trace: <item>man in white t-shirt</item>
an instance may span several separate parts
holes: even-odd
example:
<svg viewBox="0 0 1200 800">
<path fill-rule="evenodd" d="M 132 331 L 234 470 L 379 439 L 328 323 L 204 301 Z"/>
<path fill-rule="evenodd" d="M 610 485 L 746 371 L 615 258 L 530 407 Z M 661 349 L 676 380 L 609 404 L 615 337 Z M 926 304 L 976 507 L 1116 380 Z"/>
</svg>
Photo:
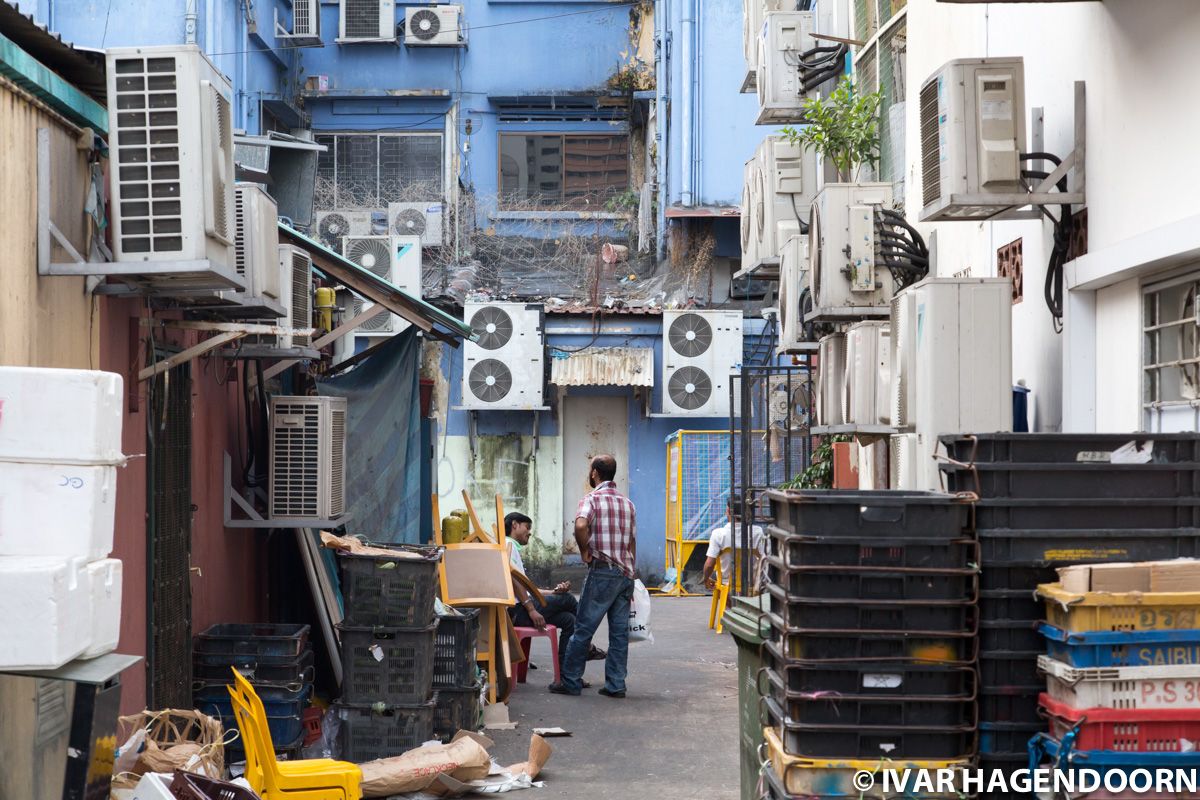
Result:
<svg viewBox="0 0 1200 800">
<path fill-rule="evenodd" d="M 735 540 L 737 549 L 742 548 L 741 501 L 737 498 L 731 498 L 727 506 L 728 521 L 723 525 L 716 528 L 710 533 L 709 544 L 703 569 L 704 585 L 711 590 L 715 584 L 715 566 L 719 557 L 722 581 L 727 584 L 731 581 L 733 562 L 733 551 L 721 555 L 722 550 L 735 547 Z M 753 525 L 751 531 L 751 547 L 757 563 L 764 553 L 764 534 L 760 525 Z"/>
</svg>

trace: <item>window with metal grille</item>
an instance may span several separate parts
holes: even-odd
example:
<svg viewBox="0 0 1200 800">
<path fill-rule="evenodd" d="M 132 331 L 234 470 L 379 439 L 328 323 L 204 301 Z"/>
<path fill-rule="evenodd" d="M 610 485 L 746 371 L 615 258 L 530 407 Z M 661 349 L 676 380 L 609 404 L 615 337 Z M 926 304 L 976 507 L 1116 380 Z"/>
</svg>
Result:
<svg viewBox="0 0 1200 800">
<path fill-rule="evenodd" d="M 383 209 L 391 202 L 430 201 L 441 200 L 444 196 L 443 173 L 443 139 L 441 133 L 409 133 L 363 134 L 336 133 L 315 136 L 315 141 L 328 147 L 318 158 L 317 207 L 321 209 Z"/>
<path fill-rule="evenodd" d="M 1143 406 L 1146 431 L 1181 431 L 1200 430 L 1200 343 L 1197 300 L 1200 293 L 1200 272 L 1192 272 L 1185 275 L 1147 286 L 1143 296 Z"/>
<path fill-rule="evenodd" d="M 566 206 L 572 208 L 602 210 L 609 199 L 629 189 L 629 141 L 627 135 L 597 134 L 501 134 L 499 168 L 500 201 L 503 208 L 549 208 Z"/>
<path fill-rule="evenodd" d="M 906 66 L 907 42 L 905 2 L 890 0 L 857 0 L 855 5 L 856 27 L 861 37 L 868 40 L 855 56 L 854 71 L 856 87 L 862 93 L 880 92 L 879 123 L 880 146 L 878 163 L 861 171 L 859 178 L 863 180 L 879 180 L 893 183 L 896 202 L 902 202 L 904 197 L 905 153 Z"/>
</svg>

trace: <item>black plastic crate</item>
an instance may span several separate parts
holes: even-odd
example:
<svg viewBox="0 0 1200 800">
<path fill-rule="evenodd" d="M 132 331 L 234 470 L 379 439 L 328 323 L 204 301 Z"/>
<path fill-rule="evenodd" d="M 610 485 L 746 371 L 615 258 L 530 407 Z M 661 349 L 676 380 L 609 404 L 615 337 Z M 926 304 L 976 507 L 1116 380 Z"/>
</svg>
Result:
<svg viewBox="0 0 1200 800">
<path fill-rule="evenodd" d="M 931 635 L 911 634 L 900 631 L 877 631 L 873 632 L 843 631 L 790 632 L 780 618 L 774 615 L 767 615 L 778 651 L 789 659 L 810 662 L 848 662 L 861 661 L 884 662 L 893 661 L 955 665 L 966 665 L 975 663 L 978 643 L 974 630 L 951 634 Z"/>
<path fill-rule="evenodd" d="M 785 492 L 772 490 L 767 492 L 776 526 L 790 533 L 857 539 L 880 537 L 902 538 L 906 536 L 960 538 L 967 523 L 968 504 L 963 498 L 932 492 L 819 490 L 791 491 Z"/>
<path fill-rule="evenodd" d="M 781 681 L 781 687 L 789 693 L 824 694 L 834 693 L 847 696 L 933 696 L 970 700 L 975 697 L 977 680 L 975 670 L 968 666 L 907 663 L 820 663 L 798 662 L 784 657 L 774 642 L 766 645 L 772 668 Z"/>
<path fill-rule="evenodd" d="M 1005 621 L 1036 622 L 1044 618 L 1044 601 L 1037 599 L 1032 590 L 990 590 L 981 593 L 979 604 L 981 622 L 990 621 L 994 622 Z M 1024 648 L 992 648 L 996 649 L 1026 649 Z"/>
<path fill-rule="evenodd" d="M 1031 652 L 1044 647 L 1044 640 L 1036 630 L 1041 620 L 1014 620 L 1008 619 L 990 620 L 985 617 L 980 622 L 979 636 L 981 652 Z"/>
<path fill-rule="evenodd" d="M 432 739 L 436 699 L 432 699 L 424 703 L 411 705 L 360 704 L 338 701 L 333 708 L 339 720 L 338 739 L 342 760 L 358 763 L 402 755 Z"/>
<path fill-rule="evenodd" d="M 341 635 L 343 675 L 343 700 L 348 703 L 383 703 L 389 705 L 409 705 L 422 703 L 429 699 L 432 690 L 434 645 L 436 624 L 420 629 L 354 627 L 338 624 Z"/>
<path fill-rule="evenodd" d="M 1021 564 L 1008 564 L 1001 562 L 990 562 L 982 565 L 980 577 L 980 587 L 985 597 L 989 591 L 1025 591 L 1032 597 L 1037 585 L 1057 581 L 1057 571 L 1052 567 Z"/>
<path fill-rule="evenodd" d="M 1005 686 L 1032 686 L 1044 682 L 1044 678 L 1037 670 L 1037 657 L 1044 653 L 1044 648 L 1038 651 L 1016 652 L 995 652 L 981 651 L 979 657 L 980 685 L 983 689 Z"/>
<path fill-rule="evenodd" d="M 1200 555 L 1200 529 L 1189 526 L 1163 529 L 1149 528 L 1118 529 L 1075 525 L 1077 512 L 1097 522 L 1107 516 L 1106 511 L 1126 517 L 1125 511 L 1110 507 L 1088 510 L 1087 501 L 1079 501 L 1074 508 L 1061 508 L 1058 522 L 1070 523 L 1069 528 L 1032 526 L 1023 530 L 980 529 L 978 533 L 981 547 L 982 568 L 985 574 L 991 564 L 1039 566 L 1044 567 L 1074 564 L 1167 560 Z M 1158 510 L 1174 515 L 1176 508 L 1158 505 Z M 1189 514 L 1197 507 L 1182 507 L 1178 509 Z M 1108 522 L 1119 524 L 1120 520 L 1113 517 Z M 1134 513 L 1141 507 L 1130 505 Z"/>
<path fill-rule="evenodd" d="M 995 687 L 988 687 L 980 690 L 978 700 L 980 721 L 992 723 L 1021 723 L 1026 724 L 1043 723 L 1038 711 L 1038 695 L 1046 690 L 1044 685 Z"/>
<path fill-rule="evenodd" d="M 446 743 L 461 730 L 477 731 L 480 723 L 480 698 L 481 686 L 477 684 L 471 687 L 437 690 L 433 726 L 433 736 Z"/>
<path fill-rule="evenodd" d="M 1022 723 L 1003 723 L 979 722 L 979 745 L 981 753 L 1004 753 L 1017 752 L 1023 747 L 1027 747 L 1029 740 L 1038 733 L 1046 730 L 1046 722 Z"/>
<path fill-rule="evenodd" d="M 971 757 L 975 750 L 975 729 L 974 725 L 949 727 L 930 726 L 912 727 L 880 726 L 836 726 L 804 725 L 789 719 L 776 701 L 769 697 L 761 699 L 767 722 L 779 732 L 786 754 L 815 758 L 870 759 L 885 758 L 890 760 L 909 759 L 954 759 Z"/>
<path fill-rule="evenodd" d="M 1100 464 L 976 464 L 973 468 L 955 467 L 943 468 L 947 490 L 955 492 L 969 491 L 977 493 L 982 498 L 1018 498 L 1025 500 L 1068 498 L 1135 498 L 1139 499 L 1187 497 L 1200 494 L 1200 463 L 1124 465 Z"/>
<path fill-rule="evenodd" d="M 856 568 L 869 567 L 920 569 L 960 569 L 979 563 L 978 544 L 973 538 L 948 539 L 943 537 L 867 538 L 864 542 L 837 536 L 817 536 L 793 534 L 775 526 L 769 526 L 768 555 L 781 561 L 786 568 L 823 566 Z"/>
<path fill-rule="evenodd" d="M 768 557 L 765 561 L 769 581 L 784 588 L 789 599 L 805 598 L 854 600 L 943 601 L 972 602 L 978 598 L 977 573 L 974 569 L 940 570 L 918 570 L 876 567 L 872 568 L 818 567 L 786 568 L 780 560 Z"/>
<path fill-rule="evenodd" d="M 297 688 L 304 684 L 311 684 L 315 677 L 314 652 L 308 647 L 301 655 L 281 662 L 268 661 L 264 663 L 252 656 L 240 656 L 236 654 L 205 654 L 203 658 L 198 655 L 194 658 L 192 672 L 195 687 L 204 684 L 222 682 L 226 684 L 231 683 L 233 667 L 252 684 L 259 685 L 283 686 Z"/>
<path fill-rule="evenodd" d="M 798 692 L 787 690 L 785 678 L 769 666 L 764 671 L 764 679 L 771 696 L 794 722 L 809 725 L 842 726 L 896 726 L 901 727 L 930 726 L 953 727 L 974 725 L 976 721 L 973 686 L 969 696 L 912 696 L 901 693 L 901 686 L 889 693 L 885 687 L 866 685 L 860 692 L 848 694 L 834 691 Z"/>
<path fill-rule="evenodd" d="M 460 688 L 473 685 L 476 678 L 476 655 L 480 609 L 456 609 L 463 616 L 443 616 L 438 618 L 434 649 L 434 670 L 433 685 L 437 688 Z"/>
<path fill-rule="evenodd" d="M 1161 499 L 1103 499 L 1088 497 L 1076 499 L 1031 500 L 981 499 L 974 508 L 975 528 L 982 537 L 985 532 L 1002 530 L 1005 535 L 1026 534 L 1026 538 L 1036 538 L 1037 534 L 1052 531 L 1073 531 L 1075 538 L 1086 541 L 1098 533 L 1105 539 L 1160 537 L 1181 528 L 1192 529 L 1200 528 L 1200 499 L 1193 497 Z M 1070 556 L 1063 558 L 1052 558 L 1036 555 L 997 556 L 988 552 L 986 540 L 983 544 L 983 559 L 985 564 L 990 560 L 1031 563 L 1050 561 L 1073 560 Z M 1108 541 L 1096 541 L 1090 546 L 1080 543 L 1086 552 L 1102 552 L 1100 545 L 1116 546 Z M 1109 557 L 1085 555 L 1096 560 L 1126 560 L 1129 556 Z M 1156 531 L 1157 537 L 1145 532 L 1131 537 L 1131 531 Z M 1194 544 L 1189 554 L 1196 553 Z"/>
<path fill-rule="evenodd" d="M 395 551 L 395 556 L 366 555 L 338 552 L 338 562 L 340 567 L 346 624 L 355 626 L 424 627 L 434 622 L 434 600 L 438 592 L 438 564 L 441 555 L 438 548 L 405 545 L 372 545 Z"/>
<path fill-rule="evenodd" d="M 1045 463 L 1080 464 L 1111 463 L 1108 455 L 1133 441 L 1140 450 L 1148 445 L 1151 452 L 1150 464 L 1200 463 L 1200 436 L 1195 433 L 1166 434 L 1026 433 L 989 433 L 972 435 L 952 434 L 939 436 L 940 444 L 953 460 L 962 463 Z"/>
<path fill-rule="evenodd" d="M 298 624 L 238 623 L 220 623 L 210 627 L 196 636 L 195 651 L 199 654 L 223 659 L 229 656 L 257 656 L 260 662 L 266 657 L 278 664 L 300 656 L 308 647 L 310 626 Z M 212 663 L 206 659 L 203 663 Z"/>
<path fill-rule="evenodd" d="M 945 601 L 900 601 L 789 599 L 782 587 L 768 585 L 771 613 L 779 617 L 789 629 L 804 630 L 962 632 L 975 629 L 976 607 L 973 603 Z"/>
</svg>

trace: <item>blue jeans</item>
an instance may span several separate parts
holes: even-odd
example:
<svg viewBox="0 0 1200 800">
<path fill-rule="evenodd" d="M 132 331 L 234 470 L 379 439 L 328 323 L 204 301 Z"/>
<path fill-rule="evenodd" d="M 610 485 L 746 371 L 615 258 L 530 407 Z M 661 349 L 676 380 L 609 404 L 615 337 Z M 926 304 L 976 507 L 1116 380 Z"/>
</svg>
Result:
<svg viewBox="0 0 1200 800">
<path fill-rule="evenodd" d="M 608 651 L 605 663 L 605 688 L 611 692 L 624 692 L 626 687 L 629 618 L 634 582 L 615 567 L 600 565 L 590 569 L 582 591 L 576 615 L 576 626 L 567 646 L 561 669 L 563 686 L 572 694 L 579 694 L 582 689 L 582 678 L 591 641 L 602 619 L 608 618 Z"/>
</svg>

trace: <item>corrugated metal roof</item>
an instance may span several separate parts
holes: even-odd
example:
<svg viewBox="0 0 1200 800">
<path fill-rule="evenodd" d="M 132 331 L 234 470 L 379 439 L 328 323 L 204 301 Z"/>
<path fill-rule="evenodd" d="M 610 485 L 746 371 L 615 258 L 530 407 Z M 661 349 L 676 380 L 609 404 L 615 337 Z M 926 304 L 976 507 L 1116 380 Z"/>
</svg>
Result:
<svg viewBox="0 0 1200 800">
<path fill-rule="evenodd" d="M 47 27 L 37 22 L 32 14 L 24 14 L 10 0 L 0 0 L 0 32 L 31 56 L 100 103 L 104 105 L 106 91 L 104 51 L 100 50 L 78 47 L 62 39 L 58 33 L 49 31 Z"/>
<path fill-rule="evenodd" d="M 574 301 L 565 303 L 546 303 L 544 310 L 546 314 L 561 314 L 566 315 L 591 314 L 598 313 L 604 316 L 633 315 L 661 315 L 663 311 L 662 306 L 654 306 L 615 304 L 611 307 L 593 305 L 580 301 Z"/>
<path fill-rule="evenodd" d="M 652 348 L 621 347 L 593 347 L 577 352 L 567 353 L 551 349 L 551 383 L 558 386 L 596 386 L 603 385 L 652 387 L 654 383 L 654 352 Z"/>
</svg>

